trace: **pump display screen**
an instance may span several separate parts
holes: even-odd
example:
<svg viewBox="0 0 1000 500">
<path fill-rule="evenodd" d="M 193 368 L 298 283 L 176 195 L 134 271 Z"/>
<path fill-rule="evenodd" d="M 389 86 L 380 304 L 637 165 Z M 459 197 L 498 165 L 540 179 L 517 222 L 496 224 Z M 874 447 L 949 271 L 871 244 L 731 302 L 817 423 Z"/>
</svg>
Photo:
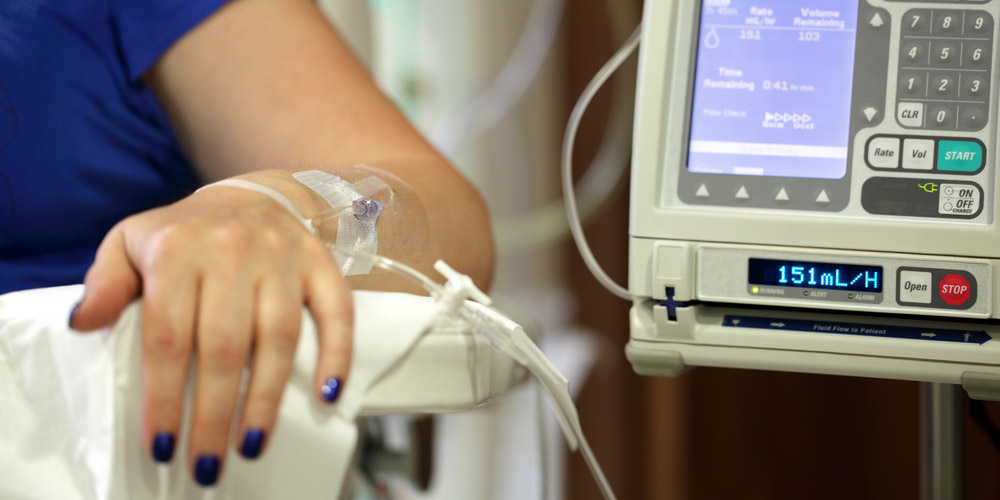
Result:
<svg viewBox="0 0 1000 500">
<path fill-rule="evenodd" d="M 748 282 L 753 285 L 760 285 L 856 291 L 878 293 L 882 292 L 883 266 L 854 265 L 750 258 L 749 263 Z"/>
<path fill-rule="evenodd" d="M 702 6 L 691 119 L 688 171 L 703 173 L 834 179 L 842 178 L 847 170 L 850 118 L 859 0 L 704 0 Z"/>
</svg>

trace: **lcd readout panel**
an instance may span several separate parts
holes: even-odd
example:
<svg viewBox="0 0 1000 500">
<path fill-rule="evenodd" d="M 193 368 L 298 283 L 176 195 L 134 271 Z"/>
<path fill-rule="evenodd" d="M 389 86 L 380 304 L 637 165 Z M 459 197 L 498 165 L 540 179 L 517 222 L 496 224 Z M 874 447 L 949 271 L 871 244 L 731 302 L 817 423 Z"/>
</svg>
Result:
<svg viewBox="0 0 1000 500">
<path fill-rule="evenodd" d="M 882 285 L 883 267 L 875 265 L 859 265 L 824 262 L 811 262 L 750 258 L 748 268 L 748 283 L 754 285 L 764 285 L 786 287 L 826 289 L 882 293 Z"/>
<path fill-rule="evenodd" d="M 694 173 L 826 179 L 841 179 L 847 171 L 852 89 L 858 17 L 858 0 L 834 0 L 793 2 L 770 0 L 705 0 L 702 5 L 692 105 L 687 169 Z"/>
</svg>

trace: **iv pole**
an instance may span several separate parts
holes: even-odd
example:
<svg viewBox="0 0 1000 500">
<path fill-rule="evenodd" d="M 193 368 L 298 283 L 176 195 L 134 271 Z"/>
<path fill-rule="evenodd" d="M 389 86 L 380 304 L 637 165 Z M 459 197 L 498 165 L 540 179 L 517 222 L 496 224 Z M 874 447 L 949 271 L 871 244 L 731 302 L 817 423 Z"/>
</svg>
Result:
<svg viewBox="0 0 1000 500">
<path fill-rule="evenodd" d="M 959 385 L 939 383 L 921 383 L 921 420 L 920 424 L 921 438 L 921 500 L 960 500 L 963 496 L 962 472 L 963 468 L 963 388 Z"/>
</svg>

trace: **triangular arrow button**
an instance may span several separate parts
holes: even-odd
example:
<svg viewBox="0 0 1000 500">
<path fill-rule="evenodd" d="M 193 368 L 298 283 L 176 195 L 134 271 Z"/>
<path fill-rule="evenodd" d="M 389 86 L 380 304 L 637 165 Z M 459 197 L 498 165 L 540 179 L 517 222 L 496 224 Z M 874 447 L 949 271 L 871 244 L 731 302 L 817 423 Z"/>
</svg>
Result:
<svg viewBox="0 0 1000 500">
<path fill-rule="evenodd" d="M 824 203 L 822 204 L 830 203 L 830 200 L 825 190 L 821 190 L 819 194 L 816 199 L 817 204 L 818 203 Z"/>
<path fill-rule="evenodd" d="M 871 18 L 870 23 L 872 27 L 877 29 L 881 27 L 885 24 L 882 18 L 879 13 L 875 13 L 873 17 Z"/>
<path fill-rule="evenodd" d="M 776 201 L 789 201 L 789 197 L 785 189 L 781 187 L 775 198 Z"/>
<path fill-rule="evenodd" d="M 705 184 L 701 184 L 699 188 L 697 190 L 695 194 L 697 197 L 702 198 L 706 198 L 710 196 L 710 194 Z"/>
<path fill-rule="evenodd" d="M 741 186 L 735 196 L 736 199 L 740 199 L 744 200 L 749 198 L 750 197 L 747 190 L 745 186 Z"/>
</svg>

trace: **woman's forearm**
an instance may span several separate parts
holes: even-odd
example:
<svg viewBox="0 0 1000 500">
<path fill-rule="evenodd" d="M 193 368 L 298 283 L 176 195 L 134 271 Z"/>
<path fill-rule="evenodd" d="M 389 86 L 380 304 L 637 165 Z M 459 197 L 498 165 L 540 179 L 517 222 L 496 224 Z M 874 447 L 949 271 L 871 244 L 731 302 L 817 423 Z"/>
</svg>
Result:
<svg viewBox="0 0 1000 500">
<path fill-rule="evenodd" d="M 369 165 L 400 179 L 413 193 L 411 216 L 418 213 L 427 220 L 412 224 L 393 225 L 391 218 L 379 222 L 379 253 L 396 258 L 433 276 L 430 265 L 439 258 L 471 276 L 481 288 L 489 287 L 493 262 L 493 244 L 487 213 L 478 192 L 414 130 L 405 118 L 378 89 L 311 0 L 242 0 L 230 3 L 178 41 L 145 77 L 163 104 L 183 147 L 206 181 L 241 175 L 276 183 L 283 175 L 268 169 L 302 170 L 343 168 L 359 164 Z M 427 228 L 424 252 L 411 252 L 414 226 Z M 380 277 L 352 278 L 356 285 L 385 287 Z M 289 175 L 285 175 L 284 189 L 300 189 Z"/>
<path fill-rule="evenodd" d="M 402 262 L 436 279 L 432 266 L 437 259 L 445 260 L 453 267 L 471 276 L 480 287 L 487 288 L 491 279 L 493 252 L 485 210 L 474 189 L 466 185 L 441 185 L 421 173 L 426 170 L 417 165 L 364 165 L 337 167 L 321 170 L 358 185 L 370 185 L 373 177 L 381 188 L 375 193 L 358 193 L 379 200 L 384 206 L 375 223 L 375 244 L 371 249 L 379 255 Z M 293 177 L 295 171 L 275 169 L 248 173 L 236 177 L 275 189 L 292 201 L 303 217 L 317 221 L 314 228 L 324 241 L 352 247 L 355 242 L 352 236 L 337 233 L 339 217 L 319 222 L 318 216 L 333 207 L 314 191 Z M 353 288 L 418 292 L 422 291 L 410 283 L 384 271 L 375 270 L 346 276 Z"/>
</svg>

